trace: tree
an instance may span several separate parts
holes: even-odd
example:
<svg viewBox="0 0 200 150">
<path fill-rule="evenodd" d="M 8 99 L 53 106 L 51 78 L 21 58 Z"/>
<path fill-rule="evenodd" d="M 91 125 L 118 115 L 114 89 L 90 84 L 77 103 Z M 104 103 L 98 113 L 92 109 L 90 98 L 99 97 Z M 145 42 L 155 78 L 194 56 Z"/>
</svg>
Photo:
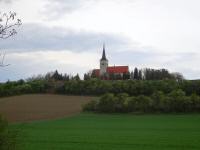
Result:
<svg viewBox="0 0 200 150">
<path fill-rule="evenodd" d="M 180 73 L 179 72 L 175 72 L 171 74 L 172 76 L 172 78 L 173 76 L 175 80 L 179 81 L 183 81 L 184 80 L 184 76 Z"/>
<path fill-rule="evenodd" d="M 132 70 L 130 74 L 130 79 L 133 80 L 134 78 L 134 74 Z"/>
<path fill-rule="evenodd" d="M 134 71 L 134 79 L 137 80 L 138 80 L 139 76 L 139 73 L 137 68 L 135 68 Z"/>
<path fill-rule="evenodd" d="M 80 80 L 79 74 L 78 74 L 72 78 L 75 80 L 78 81 Z"/>
<path fill-rule="evenodd" d="M 20 19 L 16 19 L 16 15 L 17 15 L 15 12 L 3 13 L 0 12 L 0 39 L 5 39 L 9 38 L 9 37 L 14 35 L 17 34 L 16 27 L 19 27 L 22 23 Z M 0 66 L 0 67 L 4 67 L 10 65 L 8 64 L 4 65 L 5 52 L 4 54 L 0 54 L 1 59 Z"/>
<path fill-rule="evenodd" d="M 89 80 L 90 78 L 90 77 L 89 73 L 85 73 L 84 76 L 84 80 Z"/>
<path fill-rule="evenodd" d="M 138 77 L 139 80 L 142 80 L 142 70 L 139 70 Z"/>
<path fill-rule="evenodd" d="M 57 70 L 56 70 L 52 76 L 52 79 L 57 80 L 55 81 L 59 80 L 63 80 L 62 74 L 59 74 Z"/>
<path fill-rule="evenodd" d="M 97 108 L 99 112 L 114 112 L 115 108 L 114 107 L 115 102 L 115 98 L 114 94 L 108 93 L 104 95 L 99 99 L 99 102 L 97 106 L 99 108 Z"/>
<path fill-rule="evenodd" d="M 16 19 L 16 15 L 17 15 L 15 12 L 3 13 L 0 12 L 0 38 L 2 39 L 6 39 L 11 36 L 15 34 L 17 34 L 17 32 L 15 28 L 16 27 L 21 25 L 22 23 L 20 19 Z"/>
</svg>

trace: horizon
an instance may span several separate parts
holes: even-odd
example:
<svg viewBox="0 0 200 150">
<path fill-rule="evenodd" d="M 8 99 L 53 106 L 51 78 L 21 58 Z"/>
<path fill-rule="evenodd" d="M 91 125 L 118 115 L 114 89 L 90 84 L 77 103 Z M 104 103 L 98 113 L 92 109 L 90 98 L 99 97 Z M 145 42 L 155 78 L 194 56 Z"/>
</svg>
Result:
<svg viewBox="0 0 200 150">
<path fill-rule="evenodd" d="M 1 67 L 0 82 L 10 81 L 29 78 L 34 75 L 45 74 L 48 72 L 57 70 L 61 73 L 65 73 L 74 75 L 78 73 L 82 78 L 84 73 L 99 67 L 99 60 L 101 57 L 104 41 L 106 45 L 106 52 L 110 66 L 119 65 L 128 65 L 131 72 L 136 67 L 140 69 L 145 68 L 161 69 L 164 68 L 172 72 L 181 72 L 186 79 L 199 79 L 200 69 L 196 66 L 200 63 L 199 40 L 200 11 L 198 7 L 200 3 L 198 0 L 187 1 L 175 0 L 167 0 L 163 1 L 155 0 L 126 0 L 122 1 L 116 0 L 91 0 L 87 1 L 79 0 L 37 0 L 33 1 L 23 0 L 0 0 L 0 7 L 1 12 L 7 12 L 11 11 L 16 12 L 18 17 L 22 20 L 23 24 L 17 30 L 18 34 L 4 40 L 0 40 L 0 49 L 2 53 L 6 52 L 5 63 L 11 65 L 7 67 Z"/>
</svg>

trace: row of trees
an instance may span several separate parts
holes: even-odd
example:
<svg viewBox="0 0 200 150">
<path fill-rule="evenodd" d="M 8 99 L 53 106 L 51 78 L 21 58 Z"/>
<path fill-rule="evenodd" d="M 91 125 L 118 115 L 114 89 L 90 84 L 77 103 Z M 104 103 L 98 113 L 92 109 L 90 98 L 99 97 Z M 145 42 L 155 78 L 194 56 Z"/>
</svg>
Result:
<svg viewBox="0 0 200 150">
<path fill-rule="evenodd" d="M 77 80 L 81 80 L 79 74 L 74 75 L 76 76 L 71 75 L 64 73 L 66 74 L 59 73 L 56 69 L 56 71 L 49 72 L 44 75 L 40 75 L 29 77 L 31 78 L 26 79 L 26 81 L 36 81 L 40 80 L 52 82 L 62 81 Z"/>
<path fill-rule="evenodd" d="M 178 73 L 170 73 L 168 70 L 164 69 L 150 69 L 152 68 L 138 69 L 137 67 L 132 71 L 127 73 L 119 74 L 112 74 L 106 75 L 106 79 L 113 80 L 146 80 L 164 80 L 168 79 L 175 80 L 183 80 L 184 78 L 182 74 Z M 84 80 L 88 80 L 92 78 L 98 78 L 95 74 L 94 70 L 93 72 L 91 72 L 84 74 Z"/>
<path fill-rule="evenodd" d="M 158 91 L 154 93 L 150 96 L 138 95 L 140 96 L 132 96 L 130 97 L 127 93 L 123 93 L 115 95 L 111 93 L 106 94 L 102 96 L 97 100 L 93 100 L 87 104 L 83 106 L 83 110 L 86 111 L 90 111 L 108 113 L 115 113 L 140 112 L 145 113 L 149 112 L 156 113 L 162 113 L 183 112 L 200 112 L 200 98 L 197 94 L 193 94 L 190 96 L 186 96 L 185 92 L 179 89 L 180 90 L 174 90 L 168 94 L 164 94 L 163 92 L 159 91 Z"/>
<path fill-rule="evenodd" d="M 119 93 L 126 93 L 132 96 L 137 96 L 142 95 L 149 96 L 157 91 L 161 91 L 165 94 L 168 94 L 174 90 L 182 89 L 185 92 L 187 96 L 194 94 L 200 95 L 200 80 L 189 81 L 189 80 L 178 81 L 172 80 L 115 80 L 111 81 L 95 79 L 84 80 L 80 80 L 76 75 L 68 80 L 64 81 L 60 81 L 48 80 L 42 78 L 30 79 L 26 81 L 22 80 L 11 82 L 9 81 L 5 83 L 0 84 L 0 96 L 8 96 L 21 94 L 36 93 L 53 93 L 73 95 L 101 95 L 109 92 L 110 93 L 118 94 Z"/>
</svg>

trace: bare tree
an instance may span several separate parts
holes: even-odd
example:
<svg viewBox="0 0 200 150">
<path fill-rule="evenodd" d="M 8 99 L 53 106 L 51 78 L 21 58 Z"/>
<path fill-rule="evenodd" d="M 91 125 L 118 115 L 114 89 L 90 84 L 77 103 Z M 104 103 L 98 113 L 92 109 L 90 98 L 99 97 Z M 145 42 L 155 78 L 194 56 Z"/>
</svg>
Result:
<svg viewBox="0 0 200 150">
<path fill-rule="evenodd" d="M 14 35 L 17 34 L 16 27 L 19 27 L 22 23 L 20 19 L 16 18 L 16 14 L 17 15 L 15 12 L 3 13 L 0 12 L 0 39 L 5 39 L 9 38 L 9 37 Z M 0 53 L 0 67 L 4 67 L 9 65 L 10 64 L 5 65 L 4 62 L 5 57 L 5 53 Z"/>
<path fill-rule="evenodd" d="M 15 12 L 3 13 L 0 12 L 0 37 L 1 39 L 5 39 L 17 33 L 16 29 L 14 29 L 22 24 L 22 23 L 20 19 L 16 19 L 16 14 Z"/>
<path fill-rule="evenodd" d="M 4 52 L 4 54 L 0 54 L 0 59 L 1 59 L 0 63 L 0 67 L 5 67 L 11 65 L 9 64 L 4 64 L 5 54 Z"/>
</svg>

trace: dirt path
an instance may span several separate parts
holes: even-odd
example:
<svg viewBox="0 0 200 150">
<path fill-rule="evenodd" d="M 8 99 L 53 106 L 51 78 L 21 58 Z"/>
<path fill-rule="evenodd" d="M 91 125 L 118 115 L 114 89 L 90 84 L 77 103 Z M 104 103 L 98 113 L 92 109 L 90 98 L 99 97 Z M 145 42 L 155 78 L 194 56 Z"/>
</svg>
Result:
<svg viewBox="0 0 200 150">
<path fill-rule="evenodd" d="M 92 99 L 92 97 L 74 96 L 53 95 L 25 95 L 21 96 L 17 96 L 5 98 L 0 98 L 0 114 L 1 114 L 5 117 L 6 117 L 9 122 L 24 122 L 36 120 L 42 120 L 55 119 L 70 116 L 79 113 L 81 110 L 81 106 L 86 103 Z"/>
</svg>

